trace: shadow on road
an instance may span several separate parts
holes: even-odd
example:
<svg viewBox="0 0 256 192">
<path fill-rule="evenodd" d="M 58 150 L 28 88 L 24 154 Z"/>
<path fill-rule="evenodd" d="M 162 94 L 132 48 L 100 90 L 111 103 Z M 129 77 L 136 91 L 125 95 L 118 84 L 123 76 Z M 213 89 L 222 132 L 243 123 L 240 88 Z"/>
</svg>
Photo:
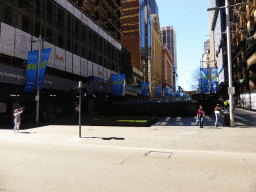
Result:
<svg viewBox="0 0 256 192">
<path fill-rule="evenodd" d="M 196 116 L 192 117 L 162 117 L 158 119 L 158 122 L 151 126 L 199 126 L 196 123 Z M 215 116 L 213 115 L 209 115 L 204 118 L 204 126 L 214 126 L 215 118 Z"/>
<path fill-rule="evenodd" d="M 95 138 L 105 140 L 113 140 L 111 139 L 116 140 L 125 140 L 125 138 L 109 137 L 82 137 L 80 138 L 90 139 L 94 139 Z"/>
</svg>

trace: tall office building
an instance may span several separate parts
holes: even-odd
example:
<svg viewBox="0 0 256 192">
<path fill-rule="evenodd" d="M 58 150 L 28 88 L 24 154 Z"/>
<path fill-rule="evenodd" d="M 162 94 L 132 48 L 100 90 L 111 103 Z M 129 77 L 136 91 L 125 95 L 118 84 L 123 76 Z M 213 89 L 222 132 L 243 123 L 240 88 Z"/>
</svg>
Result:
<svg viewBox="0 0 256 192">
<path fill-rule="evenodd" d="M 101 26 L 104 30 L 109 32 L 112 36 L 118 40 L 122 39 L 121 38 L 121 19 L 120 21 L 121 13 L 121 0 L 111 0 L 107 1 L 103 0 L 68 0 L 70 1 L 77 5 L 83 12 L 95 21 L 97 22 L 97 24 Z M 62 2 L 60 0 L 56 0 L 58 1 Z"/>
<path fill-rule="evenodd" d="M 70 90 L 78 86 L 78 81 L 83 81 L 83 87 L 87 89 L 87 98 L 82 107 L 83 112 L 90 112 L 97 109 L 99 103 L 106 100 L 106 94 L 111 94 L 111 75 L 117 73 L 120 63 L 122 46 L 118 40 L 120 35 L 118 28 L 119 19 L 118 17 L 120 0 L 100 1 L 88 3 L 90 1 L 60 0 L 15 0 L 11 1 L 1 1 L 0 6 L 0 76 L 0 92 L 3 93 L 0 98 L 0 122 L 9 121 L 12 113 L 12 109 L 20 106 L 26 106 L 26 114 L 33 118 L 36 104 L 35 99 L 35 91 L 29 92 L 24 92 L 24 87 L 26 76 L 26 65 L 29 51 L 38 50 L 38 42 L 39 34 L 43 38 L 47 38 L 43 43 L 43 48 L 52 48 L 47 65 L 40 98 L 40 113 L 57 114 L 72 113 L 75 101 Z M 95 6 L 95 15 L 84 7 L 88 6 Z M 108 12 L 107 19 L 103 16 Z M 98 2 L 103 3 L 97 7 Z"/>
<path fill-rule="evenodd" d="M 178 76 L 177 71 L 177 54 L 176 37 L 176 33 L 174 27 L 175 26 L 164 26 L 166 27 L 161 27 L 161 36 L 162 44 L 165 44 L 167 47 L 173 59 L 174 64 L 173 73 L 173 86 L 176 91 L 177 84 L 177 80 Z"/>
<path fill-rule="evenodd" d="M 151 34 L 152 38 L 151 56 L 151 60 L 149 63 L 149 79 L 150 85 L 149 89 L 151 94 L 151 96 L 155 96 L 155 87 L 160 86 L 162 86 L 162 61 L 161 50 L 162 52 L 161 44 L 161 40 L 160 25 L 159 18 L 157 14 L 152 14 L 151 16 L 152 26 L 152 30 Z"/>
<path fill-rule="evenodd" d="M 140 81 L 148 81 L 148 64 L 151 58 L 151 16 L 150 18 L 151 13 L 158 13 L 158 9 L 155 0 L 136 0 L 132 1 L 128 0 L 123 0 L 121 4 L 123 14 L 121 18 L 122 26 L 122 30 L 123 36 L 121 37 L 121 41 L 123 45 L 131 54 L 131 64 L 133 68 L 134 77 Z"/>
</svg>

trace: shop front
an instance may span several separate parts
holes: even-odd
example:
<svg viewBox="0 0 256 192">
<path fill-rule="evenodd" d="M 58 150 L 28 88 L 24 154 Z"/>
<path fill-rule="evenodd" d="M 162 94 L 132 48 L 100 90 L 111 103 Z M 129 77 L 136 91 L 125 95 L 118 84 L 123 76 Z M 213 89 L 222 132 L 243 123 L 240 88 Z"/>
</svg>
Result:
<svg viewBox="0 0 256 192">
<path fill-rule="evenodd" d="M 26 71 L 23 69 L 11 66 L 0 64 L 0 119 L 1 123 L 12 123 L 12 114 L 15 109 L 21 107 L 25 107 L 25 111 L 22 116 L 22 122 L 35 122 L 36 116 L 36 103 L 35 98 L 36 94 L 36 89 L 31 92 L 25 92 L 24 90 Z M 40 109 L 39 107 L 41 121 L 43 117 L 48 119 L 58 117 L 59 115 L 71 113 L 73 112 L 74 101 L 70 90 L 77 86 L 78 82 L 67 79 L 62 78 L 49 75 L 45 75 L 43 86 L 43 88 L 40 92 Z"/>
</svg>

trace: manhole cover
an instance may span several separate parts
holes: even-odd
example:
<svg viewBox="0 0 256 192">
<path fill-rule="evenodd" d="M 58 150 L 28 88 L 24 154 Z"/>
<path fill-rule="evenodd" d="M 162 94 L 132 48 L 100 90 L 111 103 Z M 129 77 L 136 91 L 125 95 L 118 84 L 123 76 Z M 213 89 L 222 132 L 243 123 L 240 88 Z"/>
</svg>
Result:
<svg viewBox="0 0 256 192">
<path fill-rule="evenodd" d="M 160 158 L 164 158 L 169 159 L 173 153 L 171 152 L 162 152 L 154 151 L 150 151 L 150 152 L 145 154 L 146 157 Z"/>
</svg>

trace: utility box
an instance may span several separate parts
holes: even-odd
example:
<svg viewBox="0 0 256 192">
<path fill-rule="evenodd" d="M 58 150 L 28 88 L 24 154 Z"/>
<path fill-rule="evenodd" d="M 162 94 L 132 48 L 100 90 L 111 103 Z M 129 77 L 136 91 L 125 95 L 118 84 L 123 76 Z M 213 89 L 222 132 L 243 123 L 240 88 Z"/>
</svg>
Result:
<svg viewBox="0 0 256 192">
<path fill-rule="evenodd" d="M 226 126 L 230 126 L 230 116 L 229 112 L 223 112 L 224 118 L 224 125 Z"/>
</svg>

